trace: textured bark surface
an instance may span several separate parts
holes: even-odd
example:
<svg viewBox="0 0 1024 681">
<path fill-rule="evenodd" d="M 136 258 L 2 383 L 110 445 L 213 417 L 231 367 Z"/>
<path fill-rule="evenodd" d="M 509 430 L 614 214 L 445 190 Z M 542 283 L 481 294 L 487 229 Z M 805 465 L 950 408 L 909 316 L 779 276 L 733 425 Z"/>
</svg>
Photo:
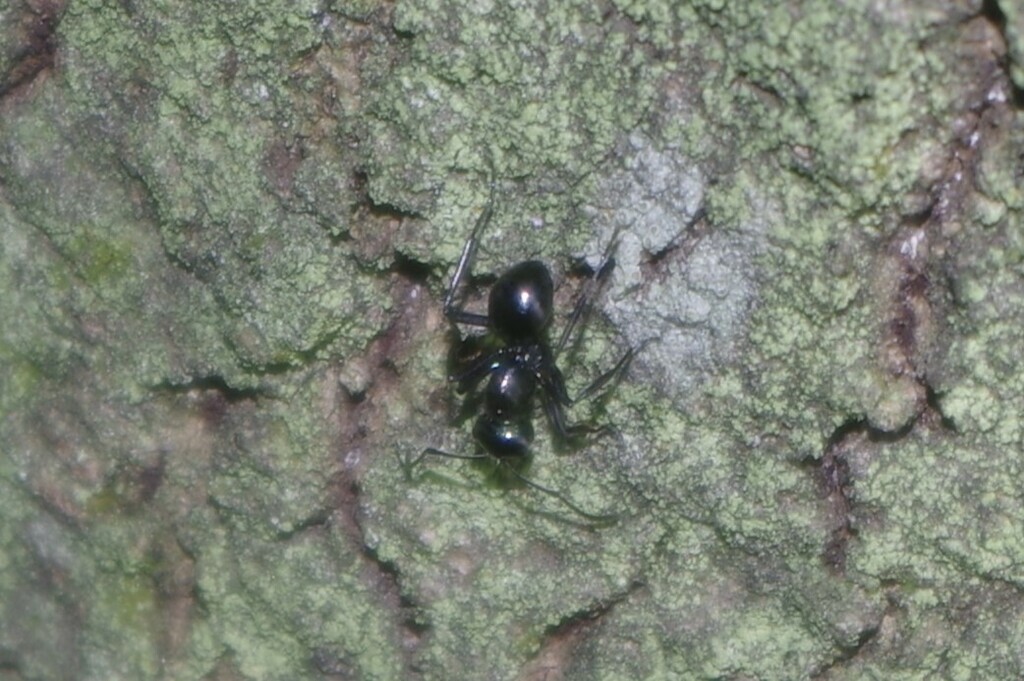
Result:
<svg viewBox="0 0 1024 681">
<path fill-rule="evenodd" d="M 1015 678 L 1024 674 L 1024 362 L 1024 127 L 1024 3 L 989 0 L 753 3 L 632 1 L 537 3 L 250 1 L 210 4 L 93 0 L 13 0 L 0 15 L 0 679 L 854 679 Z M 572 409 L 572 420 L 608 423 L 615 433 L 560 454 L 540 413 L 530 477 L 618 523 L 595 528 L 546 495 L 496 479 L 486 467 L 436 458 L 410 470 L 401 465 L 428 445 L 470 454 L 470 424 L 444 380 L 452 335 L 439 310 L 447 279 L 486 197 L 492 172 L 498 199 L 474 271 L 486 276 L 528 257 L 549 261 L 557 279 L 558 332 L 591 265 L 618 233 L 617 269 L 578 342 L 559 360 L 574 393 L 631 347 L 643 347 L 627 375 L 601 399 Z"/>
</svg>

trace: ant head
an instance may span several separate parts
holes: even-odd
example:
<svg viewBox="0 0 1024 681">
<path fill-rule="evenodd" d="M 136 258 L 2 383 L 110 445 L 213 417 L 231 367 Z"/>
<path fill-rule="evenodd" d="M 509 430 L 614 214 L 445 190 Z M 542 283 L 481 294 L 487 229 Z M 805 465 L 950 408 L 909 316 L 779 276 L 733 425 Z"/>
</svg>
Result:
<svg viewBox="0 0 1024 681">
<path fill-rule="evenodd" d="M 511 343 L 538 342 L 551 321 L 553 302 L 553 282 L 549 269 L 540 261 L 526 261 L 513 266 L 496 281 L 490 292 L 488 312 L 489 322 L 496 333 L 503 339 Z"/>
</svg>

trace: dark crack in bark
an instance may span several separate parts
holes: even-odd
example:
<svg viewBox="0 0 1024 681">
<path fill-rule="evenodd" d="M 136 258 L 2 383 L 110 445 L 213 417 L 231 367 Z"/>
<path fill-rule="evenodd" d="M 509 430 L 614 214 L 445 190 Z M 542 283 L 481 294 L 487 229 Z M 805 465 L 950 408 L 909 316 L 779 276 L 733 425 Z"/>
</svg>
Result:
<svg viewBox="0 0 1024 681">
<path fill-rule="evenodd" d="M 838 655 L 833 658 L 828 664 L 810 674 L 812 680 L 833 678 L 838 670 L 849 666 L 851 662 L 864 655 L 866 650 L 877 640 L 883 623 L 879 621 L 878 625 L 864 629 L 859 635 L 854 645 L 840 646 Z"/>
<path fill-rule="evenodd" d="M 941 359 L 945 317 L 956 295 L 944 268 L 950 251 L 954 249 L 957 234 L 967 227 L 977 189 L 977 169 L 989 137 L 1006 128 L 1016 96 L 1005 66 L 1006 46 L 1002 33 L 1006 21 L 994 0 L 986 0 L 980 14 L 962 25 L 964 51 L 958 67 L 975 87 L 961 101 L 960 109 L 952 111 L 947 157 L 924 170 L 931 182 L 919 192 L 928 199 L 903 216 L 885 251 L 882 280 L 889 289 L 886 323 L 882 331 L 881 360 L 886 371 L 913 394 L 916 403 L 910 423 L 938 427 L 955 433 L 955 425 L 941 412 L 941 394 L 933 385 L 933 375 Z"/>
<path fill-rule="evenodd" d="M 829 518 L 832 529 L 823 550 L 822 559 L 825 565 L 835 574 L 845 573 L 847 545 L 857 535 L 851 519 L 852 498 L 852 483 L 846 451 L 859 430 L 864 427 L 862 423 L 855 423 L 836 432 L 831 439 L 817 467 L 814 471 L 829 509 Z"/>
<path fill-rule="evenodd" d="M 12 96 L 24 91 L 43 75 L 55 67 L 59 46 L 57 29 L 67 5 L 67 0 L 25 0 L 19 9 L 21 14 L 20 29 L 18 39 L 9 56 L 11 65 L 6 71 L 0 74 L 0 99 Z"/>
<path fill-rule="evenodd" d="M 387 432 L 388 405 L 397 400 L 409 401 L 407 396 L 395 395 L 407 387 L 408 381 L 403 379 L 407 364 L 416 352 L 416 343 L 432 306 L 425 304 L 423 281 L 429 273 L 428 267 L 398 255 L 389 273 L 394 314 L 388 327 L 372 341 L 361 356 L 350 359 L 337 373 L 334 379 L 340 389 L 335 400 L 338 425 L 336 449 L 339 453 L 339 469 L 332 482 L 334 511 L 330 520 L 358 549 L 364 560 L 362 581 L 371 587 L 386 608 L 395 615 L 396 632 L 401 648 L 405 653 L 406 678 L 419 678 L 411 661 L 422 640 L 428 625 L 418 619 L 418 607 L 402 595 L 400 571 L 396 565 L 380 558 L 366 538 L 361 517 L 361 479 L 369 465 L 369 453 L 386 450 L 376 440 L 378 434 Z M 324 673 L 345 667 L 344 660 L 314 658 L 314 665 Z"/>
<path fill-rule="evenodd" d="M 991 23 L 1000 36 L 1004 46 L 1008 44 L 1007 33 L 1007 18 L 998 0 L 983 0 L 980 12 L 980 16 Z M 999 64 L 1004 73 L 1011 95 L 1010 100 L 1015 108 L 1019 109 L 1024 107 L 1024 90 L 1017 86 L 1009 75 L 1009 62 L 1011 57 L 1005 48 L 999 59 Z"/>
<path fill-rule="evenodd" d="M 560 622 L 547 628 L 538 654 L 526 664 L 517 677 L 518 681 L 557 681 L 564 678 L 564 671 L 574 658 L 576 651 L 600 624 L 601 619 L 611 613 L 616 606 L 629 598 L 645 585 L 639 581 L 634 581 L 622 592 L 597 601 L 590 606 L 563 618 Z"/>
<path fill-rule="evenodd" d="M 370 178 L 364 170 L 355 170 L 349 179 L 349 188 L 355 198 L 352 209 L 349 231 L 345 232 L 344 239 L 350 242 L 353 254 L 361 266 L 379 271 L 381 262 L 385 262 L 395 254 L 395 243 L 401 241 L 399 237 L 400 233 L 416 229 L 420 224 L 421 216 L 413 211 L 375 201 L 369 191 Z M 409 257 L 400 253 L 399 258 Z"/>
<path fill-rule="evenodd" d="M 847 556 L 851 544 L 857 540 L 855 474 L 851 467 L 851 459 L 859 455 L 864 455 L 864 450 L 875 445 L 897 442 L 911 433 L 927 417 L 923 416 L 916 421 L 907 423 L 897 431 L 887 431 L 872 427 L 865 418 L 851 419 L 837 428 L 829 438 L 820 458 L 810 457 L 800 463 L 812 476 L 826 505 L 826 514 L 829 533 L 822 550 L 821 558 L 824 565 L 836 576 L 845 574 Z"/>
<path fill-rule="evenodd" d="M 150 555 L 154 568 L 152 578 L 160 615 L 160 625 L 156 633 L 164 674 L 169 678 L 180 678 L 185 672 L 185 654 L 190 638 L 198 604 L 195 557 L 188 553 L 179 542 L 168 536 L 164 536 L 151 548 Z"/>
</svg>

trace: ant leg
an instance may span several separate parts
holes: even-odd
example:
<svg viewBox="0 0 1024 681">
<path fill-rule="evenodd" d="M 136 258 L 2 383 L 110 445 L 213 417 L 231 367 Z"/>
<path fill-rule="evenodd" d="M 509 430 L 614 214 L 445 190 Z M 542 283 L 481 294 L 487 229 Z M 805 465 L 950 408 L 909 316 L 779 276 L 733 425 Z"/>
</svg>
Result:
<svg viewBox="0 0 1024 681">
<path fill-rule="evenodd" d="M 571 334 L 580 321 L 590 309 L 592 301 L 607 281 L 615 265 L 614 254 L 619 244 L 619 232 L 617 228 L 603 254 L 602 260 L 592 276 L 584 285 L 571 314 L 568 322 L 554 350 L 554 355 L 557 356 L 564 348 Z"/>
<path fill-rule="evenodd" d="M 553 364 L 549 369 L 546 379 L 541 385 L 542 405 L 554 431 L 558 438 L 566 442 L 582 435 L 592 435 L 600 437 L 612 433 L 613 429 L 607 426 L 593 426 L 585 424 L 567 425 L 564 413 L 565 408 L 589 399 L 611 381 L 618 378 L 626 369 L 639 350 L 646 346 L 646 341 L 639 348 L 630 348 L 613 367 L 601 375 L 579 393 L 575 399 L 568 396 L 561 372 Z"/>
<path fill-rule="evenodd" d="M 570 404 L 578 403 L 590 398 L 595 393 L 605 386 L 608 382 L 616 378 L 623 373 L 631 362 L 637 351 L 635 348 L 630 348 L 618 361 L 613 367 L 601 375 L 579 393 L 574 399 L 570 399 Z"/>
<path fill-rule="evenodd" d="M 523 475 L 512 466 L 507 466 L 507 469 L 512 472 L 515 477 L 528 486 L 557 500 L 577 514 L 593 522 L 601 524 L 614 524 L 618 519 L 618 515 L 613 515 L 593 514 L 584 510 L 573 502 L 562 493 L 554 489 L 542 485 L 530 479 Z"/>
<path fill-rule="evenodd" d="M 602 374 L 586 387 L 574 398 L 570 397 L 567 392 L 562 374 L 553 363 L 549 366 L 546 380 L 542 386 L 546 394 L 559 405 L 568 407 L 588 399 L 608 383 L 623 373 L 638 352 L 638 348 L 630 348 L 616 363 L 613 367 Z M 641 345 L 640 350 L 645 346 L 646 342 Z"/>
<path fill-rule="evenodd" d="M 526 477 L 506 462 L 498 460 L 501 465 L 527 486 L 556 499 L 579 515 L 595 523 L 604 524 L 612 524 L 618 521 L 618 515 L 605 515 L 589 513 L 577 505 L 564 495 L 556 490 L 546 487 Z M 433 455 L 456 459 L 471 460 L 489 459 L 493 461 L 494 457 L 486 454 L 464 455 L 451 453 L 432 447 L 427 447 L 412 461 L 407 463 L 408 469 L 416 465 L 429 455 Z"/>
<path fill-rule="evenodd" d="M 480 233 L 490 221 L 493 211 L 495 184 L 492 174 L 487 203 L 476 222 L 470 236 L 465 244 L 455 271 L 452 278 L 444 301 L 443 310 L 446 318 L 455 323 L 484 327 L 488 326 L 488 316 L 469 312 L 456 307 L 456 299 L 460 285 L 464 277 L 468 275 L 478 246 Z"/>
<path fill-rule="evenodd" d="M 495 363 L 503 353 L 498 350 L 475 360 L 467 367 L 458 373 L 448 376 L 448 382 L 456 384 L 457 393 L 465 393 L 472 389 L 480 380 L 490 372 Z"/>
<path fill-rule="evenodd" d="M 411 472 L 414 467 L 418 465 L 429 455 L 438 456 L 448 458 L 467 460 L 478 460 L 488 458 L 492 458 L 485 454 L 463 455 L 450 453 L 434 447 L 426 447 L 414 458 L 406 458 L 403 463 L 403 467 L 407 477 L 411 477 Z"/>
<path fill-rule="evenodd" d="M 577 437 L 589 435 L 599 437 L 613 433 L 612 429 L 604 425 L 595 426 L 586 424 L 578 424 L 568 425 L 566 421 L 562 404 L 553 397 L 545 392 L 543 396 L 542 404 L 548 419 L 557 438 L 567 444 Z"/>
<path fill-rule="evenodd" d="M 476 460 L 493 458 L 486 454 L 475 454 L 471 455 L 455 454 L 433 447 L 426 447 L 409 465 L 415 465 L 425 459 L 427 455 L 432 455 L 455 459 L 468 460 Z"/>
</svg>

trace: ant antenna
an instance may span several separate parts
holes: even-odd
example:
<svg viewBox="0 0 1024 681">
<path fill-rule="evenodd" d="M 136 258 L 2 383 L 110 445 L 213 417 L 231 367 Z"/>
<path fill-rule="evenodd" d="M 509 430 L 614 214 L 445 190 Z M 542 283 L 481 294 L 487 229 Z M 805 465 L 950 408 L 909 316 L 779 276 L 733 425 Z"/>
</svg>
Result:
<svg viewBox="0 0 1024 681">
<path fill-rule="evenodd" d="M 573 502 L 563 494 L 554 489 L 546 487 L 528 478 L 520 473 L 513 466 L 509 465 L 506 467 L 522 482 L 528 486 L 557 500 L 577 514 L 597 524 L 606 525 L 611 525 L 618 521 L 618 516 L 614 514 L 594 514 L 584 510 Z"/>
<path fill-rule="evenodd" d="M 431 455 L 462 460 L 480 460 L 487 459 L 495 462 L 500 466 L 509 471 L 521 482 L 530 487 L 557 500 L 580 516 L 596 524 L 603 525 L 611 525 L 618 521 L 619 517 L 614 514 L 596 514 L 588 512 L 573 502 L 564 494 L 556 490 L 540 484 L 526 477 L 507 461 L 488 454 L 477 454 L 469 455 L 452 453 L 433 447 L 426 447 L 413 461 L 407 461 L 407 468 L 411 469 L 421 462 L 427 455 Z"/>
</svg>

